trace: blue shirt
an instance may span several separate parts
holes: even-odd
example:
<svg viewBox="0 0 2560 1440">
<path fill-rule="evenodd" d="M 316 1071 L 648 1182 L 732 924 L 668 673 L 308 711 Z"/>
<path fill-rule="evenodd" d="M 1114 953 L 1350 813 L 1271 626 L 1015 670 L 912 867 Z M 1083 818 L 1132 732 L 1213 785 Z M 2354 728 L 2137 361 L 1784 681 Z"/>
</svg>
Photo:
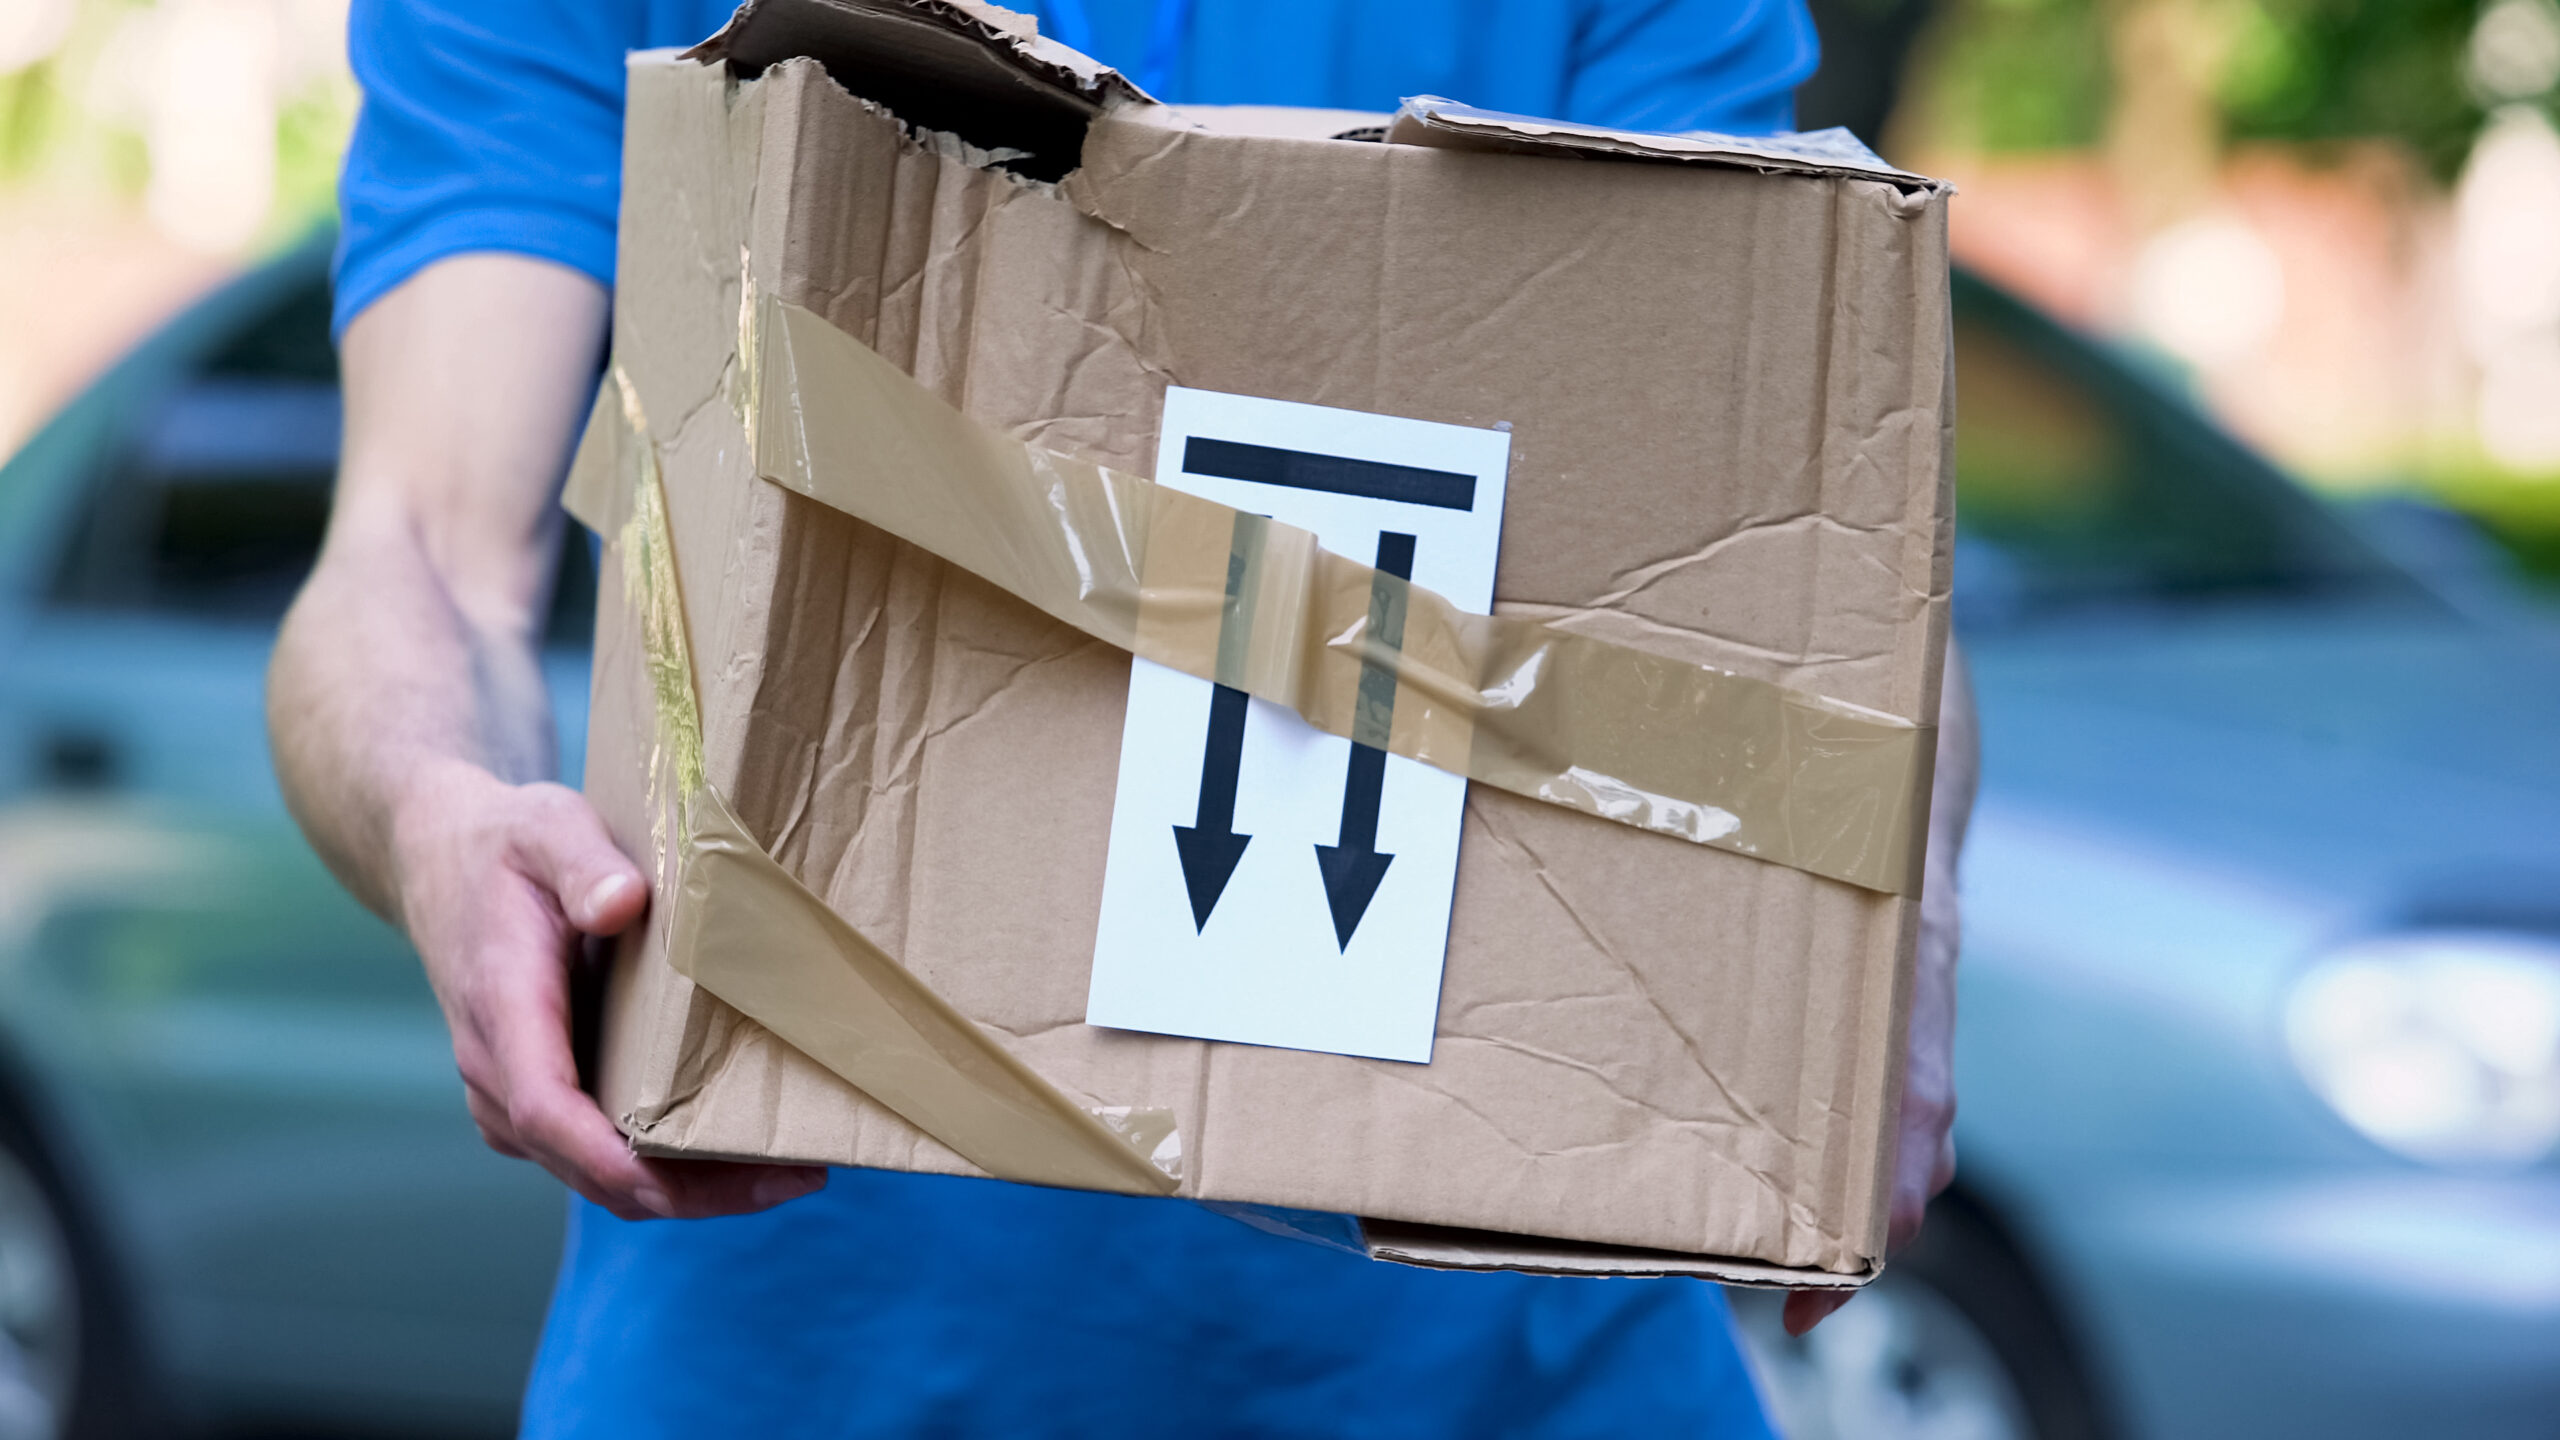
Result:
<svg viewBox="0 0 2560 1440">
<path fill-rule="evenodd" d="M 754 1217 L 633 1225 L 573 1198 L 567 1253 L 525 1407 L 528 1437 L 1057 1435 L 1061 1436 L 1769 1436 L 1719 1291 L 1691 1281 L 1586 1281 L 1412 1270 L 1271 1236 L 1184 1203 L 1041 1190 L 983 1181 L 850 1170 L 818 1194 Z M 1800 0 L 1048 0 L 1043 29 L 1123 64 L 1165 99 L 1389 110 L 1402 96 L 1432 92 L 1486 107 L 1646 129 L 1764 132 L 1785 127 L 1815 51 Z M 365 99 L 342 179 L 337 324 L 436 258 L 480 249 L 529 253 L 612 283 L 625 51 L 698 41 L 725 21 L 729 0 L 355 0 L 349 49 Z"/>
<path fill-rule="evenodd" d="M 1815 38 L 1799 0 L 1193 0 L 1051 0 L 1040 8 L 1044 33 L 1088 32 L 1097 55 L 1163 84 L 1161 98 L 1198 103 L 1256 103 L 1391 111 L 1403 96 L 1432 93 L 1492 109 L 1633 128 L 1762 134 L 1791 126 L 1794 90 L 1815 68 Z M 342 175 L 335 321 L 337 326 L 419 268 L 446 255 L 493 248 L 555 260 L 610 284 L 614 259 L 625 52 L 695 42 L 724 24 L 731 5 L 713 0 L 353 0 L 349 55 L 365 97 Z M 1167 66 L 1145 64 L 1155 18 L 1166 9 L 1188 9 L 1191 23 Z"/>
</svg>

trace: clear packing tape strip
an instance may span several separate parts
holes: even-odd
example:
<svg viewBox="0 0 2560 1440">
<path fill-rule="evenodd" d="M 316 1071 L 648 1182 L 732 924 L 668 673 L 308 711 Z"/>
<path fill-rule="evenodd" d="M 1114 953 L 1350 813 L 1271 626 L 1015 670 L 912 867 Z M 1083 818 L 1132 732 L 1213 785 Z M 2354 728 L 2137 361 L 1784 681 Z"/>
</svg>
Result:
<svg viewBox="0 0 2560 1440">
<path fill-rule="evenodd" d="M 1891 893 L 1915 894 L 1933 741 L 1932 728 L 1804 692 L 1519 620 L 1466 614 L 1430 591 L 1321 549 L 1309 533 L 999 434 L 960 413 L 857 340 L 799 306 L 750 297 L 739 394 L 758 473 L 977 574 L 1065 623 L 1132 653 L 1290 707 L 1317 727 L 1543 801 Z M 564 500 L 613 549 L 656 709 L 649 792 L 658 851 L 674 859 L 668 959 L 680 973 L 990 1174 L 1020 1182 L 1142 1194 L 1178 1191 L 1181 1145 L 1166 1111 L 1081 1106 L 1017 1059 L 789 874 L 747 830 L 705 775 L 699 706 L 657 447 L 636 391 L 618 366 L 600 394 Z"/>
<path fill-rule="evenodd" d="M 569 485 L 568 507 L 612 546 L 655 708 L 649 798 L 659 856 L 675 859 L 667 952 L 680 973 L 990 1174 L 1027 1183 L 1142 1194 L 1172 1194 L 1178 1189 L 1179 1145 L 1168 1111 L 1081 1107 L 998 1044 L 792 876 L 755 839 L 704 775 L 699 705 L 657 452 L 636 396 L 618 370 L 600 398 Z"/>
<path fill-rule="evenodd" d="M 1934 728 L 1823 696 L 1510 617 L 1468 614 L 1431 591 L 1320 548 L 1310 533 L 1005 436 L 959 412 L 854 337 L 800 306 L 752 295 L 744 307 L 745 405 L 757 473 L 938 555 L 1091 636 L 1167 667 L 1289 707 L 1314 726 L 1520 795 L 1884 892 L 1918 894 Z"/>
</svg>

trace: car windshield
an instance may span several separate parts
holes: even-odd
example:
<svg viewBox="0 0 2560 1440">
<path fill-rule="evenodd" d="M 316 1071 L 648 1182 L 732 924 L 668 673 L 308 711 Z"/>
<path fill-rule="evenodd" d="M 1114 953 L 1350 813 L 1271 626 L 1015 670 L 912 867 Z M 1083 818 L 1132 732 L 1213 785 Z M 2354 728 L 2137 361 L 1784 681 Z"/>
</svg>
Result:
<svg viewBox="0 0 2560 1440">
<path fill-rule="evenodd" d="M 1971 615 L 2008 617 L 2090 607 L 2160 609 L 2233 601 L 2414 595 L 2410 578 L 2372 550 L 2326 508 L 2196 412 L 2104 349 L 1978 280 L 1960 274 L 1956 288 L 1957 450 L 1959 513 L 1958 597 Z"/>
</svg>

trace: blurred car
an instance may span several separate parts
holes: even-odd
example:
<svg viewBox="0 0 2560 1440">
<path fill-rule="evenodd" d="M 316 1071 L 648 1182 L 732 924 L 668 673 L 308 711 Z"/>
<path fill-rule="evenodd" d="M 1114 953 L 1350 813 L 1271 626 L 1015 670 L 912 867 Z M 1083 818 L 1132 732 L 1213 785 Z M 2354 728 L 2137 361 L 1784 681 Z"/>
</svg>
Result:
<svg viewBox="0 0 2560 1440">
<path fill-rule="evenodd" d="M 249 274 L 162 329 L 67 407 L 0 471 L 0 1337 L 0 1440 L 65 1433 L 164 1434 L 217 1425 L 505 1433 L 533 1349 L 562 1231 L 562 1192 L 540 1173 L 487 1152 L 460 1107 L 451 1052 L 435 1002 L 401 936 L 349 900 L 300 837 L 280 802 L 263 735 L 263 673 L 275 626 L 315 551 L 326 516 L 340 427 L 323 240 Z M 583 726 L 585 620 L 593 581 L 570 575 L 550 663 L 571 765 Z"/>
<path fill-rule="evenodd" d="M 2453 531 L 2353 529 L 2123 362 L 1977 281 L 1959 277 L 1961 604 L 1989 750 L 1971 853 L 1960 1061 L 1962 1177 L 1909 1257 L 1805 1342 L 1778 1332 L 1774 1296 L 1736 1296 L 1774 1402 L 1797 1437 L 2549 1434 L 2560 1402 L 2560 690 L 2560 651 Z M 318 542 L 339 430 L 321 244 L 262 267 L 174 322 L 63 412 L 0 472 L 0 1437 L 294 1426 L 337 1433 L 506 1431 L 558 1254 L 560 1194 L 538 1171 L 483 1152 L 464 1114 L 438 1011 L 400 937 L 345 899 L 283 814 L 264 749 L 260 682 L 274 624 Z M 571 544 L 547 660 L 574 775 L 592 573 Z"/>
<path fill-rule="evenodd" d="M 2560 634 L 2453 518 L 2401 503 L 2347 516 L 2318 504 L 2141 371 L 1976 279 L 1957 275 L 1960 518 L 1956 612 L 1978 690 L 1985 754 L 1981 798 L 1968 849 L 1958 1052 L 1960 1178 L 1903 1264 L 1805 1342 L 1787 1341 L 1768 1302 L 1741 1304 L 1776 1399 L 1797 1437 L 2552 1436 L 2560 1427 Z"/>
</svg>

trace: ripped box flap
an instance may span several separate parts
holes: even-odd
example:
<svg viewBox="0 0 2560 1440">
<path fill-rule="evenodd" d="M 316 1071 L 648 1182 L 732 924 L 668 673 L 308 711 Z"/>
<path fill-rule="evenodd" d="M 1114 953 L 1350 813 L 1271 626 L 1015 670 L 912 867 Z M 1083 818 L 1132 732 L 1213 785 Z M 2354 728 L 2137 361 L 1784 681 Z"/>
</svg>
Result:
<svg viewBox="0 0 2560 1440">
<path fill-rule="evenodd" d="M 814 58 L 841 86 L 886 107 L 919 128 L 954 133 L 986 149 L 1025 152 L 1062 170 L 1072 167 L 1088 123 L 1111 102 L 1149 99 L 1135 85 L 1101 63 L 1038 33 L 1034 18 L 971 0 L 748 0 L 719 32 L 684 54 L 686 59 L 723 63 L 744 79 L 791 58 Z"/>
<path fill-rule="evenodd" d="M 1000 155 L 1030 159 L 1015 168 L 1041 179 L 1056 179 L 1075 165 L 1088 124 L 1114 102 L 1154 103 L 1151 97 L 1110 67 L 1039 33 L 1036 18 L 972 0 L 747 0 L 721 31 L 685 53 L 684 59 L 725 63 L 739 78 L 751 78 L 788 59 L 813 58 L 845 89 L 881 105 L 919 129 L 951 133 Z M 1486 110 L 1436 96 L 1408 97 L 1382 136 L 1362 133 L 1355 137 L 1437 148 L 1681 161 L 1840 177 L 1881 179 L 1913 193 L 1941 194 L 1945 183 L 1894 168 L 1843 129 L 1765 136 L 1644 132 Z M 1327 136 L 1353 139 L 1350 125 L 1337 125 Z"/>
</svg>

